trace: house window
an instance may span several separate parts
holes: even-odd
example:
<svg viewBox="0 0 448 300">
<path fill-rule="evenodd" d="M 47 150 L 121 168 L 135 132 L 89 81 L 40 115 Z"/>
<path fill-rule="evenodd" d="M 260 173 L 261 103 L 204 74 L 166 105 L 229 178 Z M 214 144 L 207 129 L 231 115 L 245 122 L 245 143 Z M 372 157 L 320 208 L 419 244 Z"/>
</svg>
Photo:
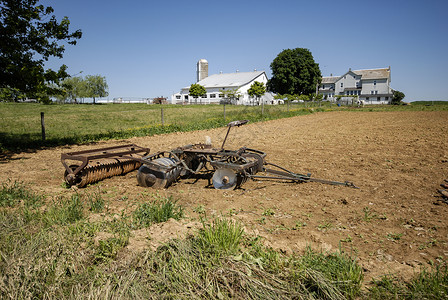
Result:
<svg viewBox="0 0 448 300">
<path fill-rule="evenodd" d="M 186 100 L 188 100 L 188 95 L 185 95 L 184 98 Z"/>
<path fill-rule="evenodd" d="M 176 99 L 181 99 L 181 96 L 180 95 L 176 95 Z"/>
<path fill-rule="evenodd" d="M 385 97 L 385 100 L 388 101 L 389 99 L 389 97 Z"/>
<path fill-rule="evenodd" d="M 343 87 L 343 83 L 341 81 L 340 87 L 342 88 Z"/>
<path fill-rule="evenodd" d="M 325 85 L 322 85 L 322 89 L 325 89 Z"/>
<path fill-rule="evenodd" d="M 375 79 L 373 82 L 374 86 L 376 86 L 377 82 Z"/>
<path fill-rule="evenodd" d="M 377 97 L 377 101 L 381 101 L 381 97 Z"/>
<path fill-rule="evenodd" d="M 375 94 L 378 94 L 378 91 L 375 91 Z"/>
<path fill-rule="evenodd" d="M 369 97 L 366 97 L 366 101 L 370 100 L 369 99 Z"/>
<path fill-rule="evenodd" d="M 222 98 L 224 97 L 224 94 L 219 94 L 219 97 Z"/>
<path fill-rule="evenodd" d="M 210 98 L 216 98 L 216 94 L 210 94 Z"/>
<path fill-rule="evenodd" d="M 371 91 L 372 96 L 374 93 L 374 91 Z"/>
<path fill-rule="evenodd" d="M 200 97 L 202 98 L 207 98 L 207 94 L 205 94 Z"/>
</svg>

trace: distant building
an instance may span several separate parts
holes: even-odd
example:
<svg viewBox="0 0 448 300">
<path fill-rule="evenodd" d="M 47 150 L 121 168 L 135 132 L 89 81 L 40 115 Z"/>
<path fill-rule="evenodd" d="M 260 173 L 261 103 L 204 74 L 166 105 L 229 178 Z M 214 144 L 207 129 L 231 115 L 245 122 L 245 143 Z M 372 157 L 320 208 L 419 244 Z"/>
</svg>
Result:
<svg viewBox="0 0 448 300">
<path fill-rule="evenodd" d="M 391 78 L 391 71 L 390 66 L 387 68 L 359 70 L 350 70 L 341 76 L 337 76 L 323 77 L 319 89 L 319 94 L 322 94 L 326 100 L 335 101 L 339 98 L 344 98 L 344 96 L 358 96 L 359 100 L 363 100 L 367 104 L 390 104 L 393 96 L 393 92 L 390 86 Z"/>
<path fill-rule="evenodd" d="M 179 104 L 183 103 L 194 104 L 209 104 L 230 103 L 240 105 L 260 105 L 262 100 L 266 104 L 274 104 L 278 101 L 274 99 L 273 94 L 266 92 L 264 96 L 257 103 L 255 99 L 251 98 L 247 92 L 251 85 L 256 81 L 267 84 L 268 79 L 265 71 L 242 72 L 213 74 L 215 75 L 208 76 L 208 62 L 204 59 L 200 59 L 197 65 L 197 72 L 198 84 L 202 85 L 206 90 L 206 94 L 202 97 L 194 98 L 189 95 L 190 86 L 182 88 L 180 92 L 172 95 L 172 104 Z M 226 95 L 228 91 L 236 91 L 237 97 L 235 98 L 230 98 Z"/>
</svg>

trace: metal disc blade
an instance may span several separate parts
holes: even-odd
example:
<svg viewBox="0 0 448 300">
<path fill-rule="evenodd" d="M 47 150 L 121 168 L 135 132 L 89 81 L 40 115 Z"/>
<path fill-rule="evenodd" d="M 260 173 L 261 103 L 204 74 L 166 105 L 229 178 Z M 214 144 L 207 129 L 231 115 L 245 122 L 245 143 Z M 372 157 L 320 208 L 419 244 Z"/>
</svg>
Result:
<svg viewBox="0 0 448 300">
<path fill-rule="evenodd" d="M 212 178 L 213 186 L 217 189 L 231 189 L 235 188 L 237 181 L 237 177 L 234 171 L 233 171 L 229 169 L 220 169 L 216 170 Z"/>
</svg>

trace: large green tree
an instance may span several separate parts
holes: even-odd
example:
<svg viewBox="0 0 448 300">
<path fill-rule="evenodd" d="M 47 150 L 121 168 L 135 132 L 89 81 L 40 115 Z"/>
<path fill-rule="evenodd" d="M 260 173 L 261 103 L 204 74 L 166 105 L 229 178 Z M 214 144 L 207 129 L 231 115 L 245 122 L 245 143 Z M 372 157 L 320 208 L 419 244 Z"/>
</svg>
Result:
<svg viewBox="0 0 448 300">
<path fill-rule="evenodd" d="M 311 52 L 307 49 L 301 48 L 283 50 L 273 61 L 270 66 L 272 73 L 272 77 L 268 82 L 268 90 L 281 94 L 312 94 L 316 89 L 316 85 L 320 83 L 321 79 L 321 72 L 317 63 L 315 62 Z"/>
<path fill-rule="evenodd" d="M 69 27 L 70 21 L 66 16 L 59 22 L 53 14 L 53 8 L 38 4 L 39 0 L 0 0 L 0 90 L 20 91 L 21 95 L 32 97 L 40 96 L 49 98 L 45 95 L 58 93 L 54 87 L 58 86 L 59 81 L 69 76 L 66 72 L 67 68 L 64 64 L 56 71 L 45 68 L 45 63 L 51 57 L 62 58 L 65 48 L 63 44 L 67 43 L 72 45 L 76 44 L 77 39 L 81 38 L 82 34 L 80 30 L 70 32 Z"/>
<path fill-rule="evenodd" d="M 65 101 L 67 100 L 71 103 L 73 102 L 77 103 L 78 99 L 87 97 L 86 82 L 82 77 L 71 77 L 64 79 L 62 83 L 62 89 L 63 93 L 59 96 L 56 97 L 60 99 L 61 99 Z"/>
<path fill-rule="evenodd" d="M 85 77 L 86 97 L 94 98 L 93 99 L 93 104 L 95 104 L 95 99 L 100 97 L 104 97 L 108 96 L 108 85 L 104 76 L 96 75 L 88 75 Z"/>
</svg>

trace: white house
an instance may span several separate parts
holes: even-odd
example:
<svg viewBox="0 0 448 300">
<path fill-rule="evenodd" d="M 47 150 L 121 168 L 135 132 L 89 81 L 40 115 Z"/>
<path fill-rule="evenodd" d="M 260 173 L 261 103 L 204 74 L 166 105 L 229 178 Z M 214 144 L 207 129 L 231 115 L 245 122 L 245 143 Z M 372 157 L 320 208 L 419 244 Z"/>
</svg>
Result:
<svg viewBox="0 0 448 300">
<path fill-rule="evenodd" d="M 198 63 L 198 84 L 202 85 L 206 90 L 206 94 L 202 97 L 194 98 L 189 95 L 189 86 L 182 88 L 180 92 L 172 95 L 172 103 L 175 104 L 185 103 L 192 104 L 217 104 L 230 101 L 228 97 L 226 97 L 225 92 L 234 90 L 239 97 L 232 100 L 232 104 L 253 105 L 260 104 L 262 100 L 266 104 L 272 104 L 277 103 L 272 94 L 268 92 L 261 98 L 259 102 L 249 96 L 247 92 L 251 85 L 256 81 L 263 83 L 266 85 L 268 81 L 265 71 L 241 72 L 215 74 L 210 76 L 204 74 L 206 69 L 208 73 L 208 65 L 207 60 L 201 59 Z M 207 64 L 205 69 L 204 64 Z"/>
<path fill-rule="evenodd" d="M 350 96 L 358 96 L 359 100 L 363 100 L 368 104 L 390 104 L 393 96 L 393 92 L 390 86 L 391 78 L 391 71 L 390 66 L 387 68 L 359 70 L 350 70 L 341 76 L 337 76 L 323 77 L 319 89 L 319 94 L 323 94 L 324 98 L 330 101 L 336 101 L 339 97 Z"/>
</svg>

